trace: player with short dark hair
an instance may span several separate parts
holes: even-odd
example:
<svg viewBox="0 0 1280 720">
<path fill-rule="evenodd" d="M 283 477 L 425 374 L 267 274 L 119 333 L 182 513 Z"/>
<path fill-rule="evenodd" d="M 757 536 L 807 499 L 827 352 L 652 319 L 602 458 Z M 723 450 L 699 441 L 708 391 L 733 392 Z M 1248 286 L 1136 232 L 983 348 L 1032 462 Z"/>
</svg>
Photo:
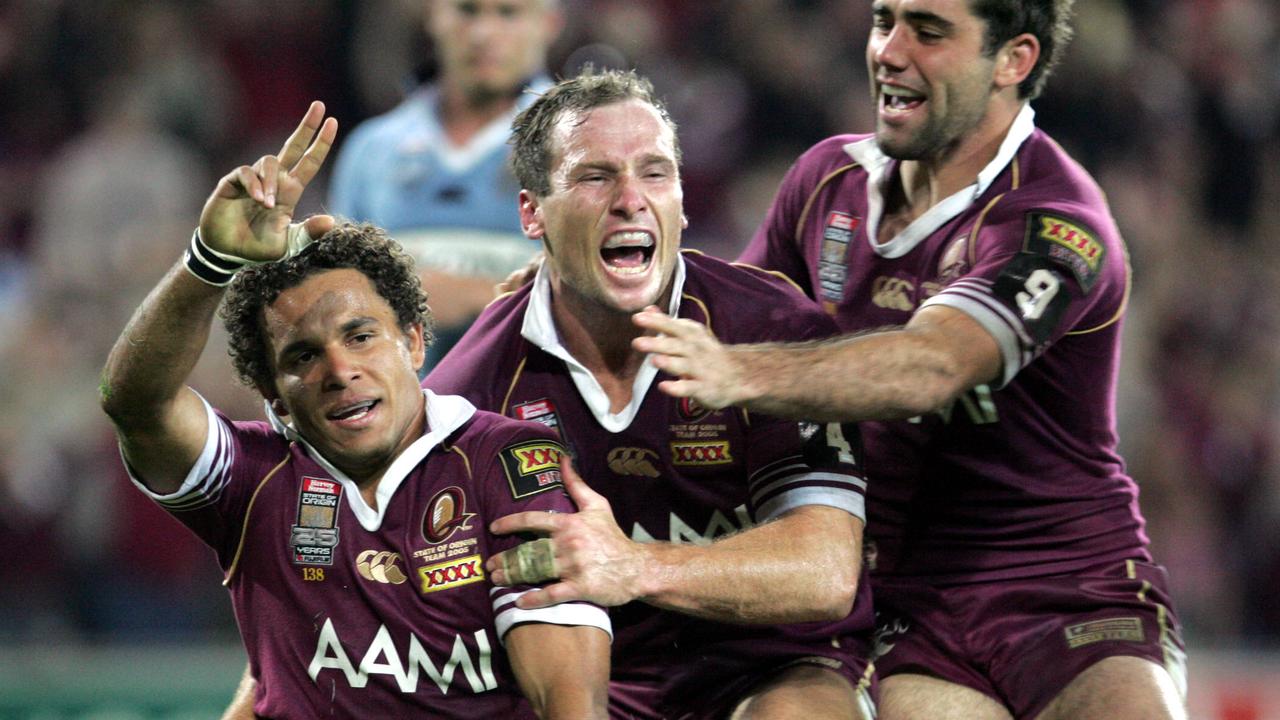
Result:
<svg viewBox="0 0 1280 720">
<path fill-rule="evenodd" d="M 875 135 L 842 135 L 819 142 L 794 164 L 743 260 L 788 274 L 837 320 L 847 336 L 804 346 L 723 346 L 699 325 L 649 312 L 636 317 L 639 326 L 668 336 L 637 339 L 658 367 L 681 377 L 663 388 L 711 407 L 733 405 L 788 416 L 861 422 L 869 461 L 868 531 L 878 628 L 876 656 L 882 720 L 1184 718 L 1185 653 L 1162 567 L 1152 563 L 1135 487 L 1117 450 L 1114 406 L 1121 329 L 1131 279 L 1124 245 L 1101 190 L 1087 173 L 1035 125 L 1030 105 L 1069 34 L 1070 0 L 876 0 L 866 56 L 877 113 Z"/>
<path fill-rule="evenodd" d="M 790 284 L 775 276 L 679 249 L 684 219 L 675 128 L 647 81 L 630 72 L 589 73 L 560 82 L 517 118 L 513 131 L 524 232 L 543 242 L 546 258 L 533 283 L 495 301 L 423 384 L 438 391 L 462 394 L 483 408 L 546 424 L 563 438 L 588 484 L 566 474 L 566 485 L 581 510 L 573 515 L 527 512 L 494 522 L 495 532 L 535 531 L 549 536 L 553 550 L 546 573 L 559 581 L 518 600 L 521 608 L 584 599 L 612 607 L 615 640 L 609 698 L 614 718 L 688 718 L 873 717 L 868 691 L 871 608 L 861 576 L 862 477 L 856 429 L 833 424 L 798 423 L 734 409 L 714 412 L 658 393 L 658 372 L 629 346 L 637 331 L 629 316 L 651 303 L 741 341 L 826 338 L 836 326 Z M 489 566 L 497 583 L 512 580 L 500 555 Z"/>
<path fill-rule="evenodd" d="M 223 570 L 256 684 L 253 712 L 264 717 L 604 717 L 610 625 L 603 609 L 586 603 L 568 603 L 551 610 L 525 610 L 514 603 L 530 586 L 494 587 L 483 568 L 485 558 L 516 545 L 518 540 L 489 533 L 488 521 L 518 511 L 572 512 L 555 463 L 563 450 L 553 432 L 477 410 L 466 399 L 422 391 L 416 377 L 426 349 L 426 302 L 411 260 L 379 230 L 318 216 L 290 226 L 295 205 L 332 145 L 337 125 L 316 102 L 280 152 L 224 176 L 206 204 L 186 254 L 149 295 L 117 341 L 103 374 L 101 401 L 117 428 L 125 464 L 138 487 L 213 548 Z M 183 384 L 205 345 L 215 311 L 223 297 L 237 371 L 267 399 L 269 422 L 232 422 Z"/>
</svg>

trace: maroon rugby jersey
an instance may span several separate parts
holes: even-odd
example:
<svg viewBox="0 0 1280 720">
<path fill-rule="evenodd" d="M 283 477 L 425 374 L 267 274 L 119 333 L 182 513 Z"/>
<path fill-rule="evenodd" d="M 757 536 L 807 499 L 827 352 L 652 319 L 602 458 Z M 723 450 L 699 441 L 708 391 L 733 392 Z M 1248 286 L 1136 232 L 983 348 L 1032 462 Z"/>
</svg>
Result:
<svg viewBox="0 0 1280 720">
<path fill-rule="evenodd" d="M 824 306 L 846 332 L 905 324 L 917 308 L 927 304 L 947 305 L 968 313 L 998 341 L 1004 360 L 1003 377 L 992 386 L 978 386 L 940 413 L 901 422 L 862 423 L 870 485 L 867 535 L 878 544 L 876 573 L 958 582 L 1044 575 L 1126 558 L 1150 559 L 1135 487 L 1117 453 L 1114 408 L 1122 318 L 1130 286 L 1126 251 L 1102 193 L 1088 174 L 1045 134 L 1035 129 L 1028 106 L 1015 122 L 996 159 L 979 175 L 979 182 L 936 206 L 887 243 L 876 244 L 875 233 L 883 208 L 880 183 L 896 180 L 897 163 L 880 153 L 872 136 L 833 136 L 807 151 L 787 173 L 767 218 L 741 259 L 788 275 Z"/>
<path fill-rule="evenodd" d="M 486 557 L 517 544 L 520 538 L 489 535 L 486 525 L 495 518 L 521 510 L 574 511 L 557 472 L 561 444 L 543 427 L 477 411 L 464 399 L 427 393 L 427 433 L 402 453 L 379 483 L 377 512 L 364 503 L 355 485 L 279 422 L 232 422 L 209 408 L 210 430 L 204 451 L 181 488 L 169 496 L 151 496 L 215 550 L 226 579 L 258 689 L 254 712 L 272 718 L 364 717 L 533 718 L 502 650 L 501 637 L 514 624 L 537 622 L 610 627 L 603 609 L 579 602 L 544 611 L 520 611 L 513 602 L 528 587 L 494 588 L 482 570 Z"/>
<path fill-rule="evenodd" d="M 423 382 L 435 391 L 463 395 L 480 407 L 516 418 L 539 421 L 556 430 L 573 454 L 575 466 L 590 486 L 608 498 L 621 529 L 635 540 L 705 543 L 807 504 L 830 505 L 862 518 L 865 486 L 856 429 L 785 421 L 732 408 L 714 412 L 662 394 L 656 387 L 658 372 L 647 360 L 635 383 L 630 407 L 611 415 L 607 398 L 592 376 L 561 347 L 551 318 L 549 281 L 544 270 L 532 284 L 491 304 L 457 345 Z M 666 717 L 684 717 L 691 705 L 746 674 L 803 657 L 827 657 L 855 668 L 865 666 L 865 647 L 860 643 L 872 624 L 869 590 L 863 582 L 852 614 L 842 622 L 768 626 L 730 626 L 658 609 L 638 602 L 610 610 L 614 631 L 611 698 L 618 702 L 621 684 L 652 690 L 626 699 Z M 686 250 L 678 263 L 670 313 L 707 324 L 720 338 L 734 343 L 821 338 L 836 333 L 836 326 L 792 285 L 759 269 L 746 269 Z"/>
</svg>

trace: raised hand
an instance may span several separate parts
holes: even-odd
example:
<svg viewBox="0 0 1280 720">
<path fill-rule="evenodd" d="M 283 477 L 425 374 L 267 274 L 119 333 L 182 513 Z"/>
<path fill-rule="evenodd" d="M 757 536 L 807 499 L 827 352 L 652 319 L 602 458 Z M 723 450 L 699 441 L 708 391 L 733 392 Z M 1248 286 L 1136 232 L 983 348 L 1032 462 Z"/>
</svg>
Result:
<svg viewBox="0 0 1280 720">
<path fill-rule="evenodd" d="M 337 120 L 331 117 L 325 119 L 323 102 L 312 103 L 299 125 L 289 137 L 278 154 L 263 156 L 252 166 L 240 166 L 222 178 L 202 209 L 199 232 L 206 246 L 218 252 L 246 260 L 259 262 L 276 260 L 286 256 L 290 238 L 290 222 L 304 189 L 315 176 L 330 151 L 337 132 Z M 308 221 L 307 230 L 313 237 L 333 223 L 326 215 Z M 300 228 L 293 229 L 295 250 Z"/>
<path fill-rule="evenodd" d="M 677 397 L 691 397 L 706 408 L 716 410 L 739 403 L 746 398 L 750 376 L 735 360 L 731 350 L 723 344 L 702 324 L 686 319 L 673 318 L 651 306 L 633 316 L 633 323 L 651 333 L 633 339 L 632 346 L 637 351 L 650 354 L 653 366 L 679 379 L 659 382 L 659 389 L 666 394 Z"/>
<path fill-rule="evenodd" d="M 534 511 L 518 513 L 497 519 L 490 526 L 495 534 L 530 532 L 549 537 L 554 569 L 558 582 L 522 595 L 516 602 L 523 609 L 543 607 L 571 600 L 586 600 L 604 606 L 621 605 L 639 597 L 645 559 L 644 546 L 627 538 L 617 524 L 607 499 L 590 489 L 576 472 L 567 457 L 562 462 L 562 474 L 566 490 L 579 508 L 578 513 L 568 514 Z M 496 585 L 520 584 L 504 567 L 513 568 L 519 565 L 521 551 L 519 546 L 489 558 L 485 568 Z M 547 539 L 542 539 L 530 550 L 539 554 L 546 552 Z"/>
</svg>

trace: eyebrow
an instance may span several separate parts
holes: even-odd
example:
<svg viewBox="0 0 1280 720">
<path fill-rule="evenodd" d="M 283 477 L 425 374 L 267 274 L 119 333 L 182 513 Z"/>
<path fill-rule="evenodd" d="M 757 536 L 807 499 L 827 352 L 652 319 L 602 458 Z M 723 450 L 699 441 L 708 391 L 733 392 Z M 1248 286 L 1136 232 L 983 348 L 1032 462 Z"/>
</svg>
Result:
<svg viewBox="0 0 1280 720">
<path fill-rule="evenodd" d="M 904 19 L 911 24 L 921 24 L 926 23 L 936 25 L 941 29 L 947 31 L 954 29 L 955 23 L 933 12 L 917 10 L 909 10 L 904 13 Z M 878 2 L 873 6 L 873 16 L 892 16 L 893 12 L 882 3 Z"/>
<path fill-rule="evenodd" d="M 360 316 L 347 321 L 341 325 L 339 329 L 342 334 L 346 334 L 365 326 L 377 324 L 377 319 L 370 316 Z M 289 343 L 279 351 L 278 357 L 283 358 L 301 350 L 310 348 L 313 344 L 308 340 L 304 339 L 300 339 Z"/>
</svg>

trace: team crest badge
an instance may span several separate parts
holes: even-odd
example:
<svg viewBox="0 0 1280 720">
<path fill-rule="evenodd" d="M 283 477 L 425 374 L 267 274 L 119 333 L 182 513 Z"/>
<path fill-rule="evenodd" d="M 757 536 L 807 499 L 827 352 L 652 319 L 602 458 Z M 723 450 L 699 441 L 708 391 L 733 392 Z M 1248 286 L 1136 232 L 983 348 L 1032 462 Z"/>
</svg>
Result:
<svg viewBox="0 0 1280 720">
<path fill-rule="evenodd" d="M 461 487 L 451 486 L 436 493 L 428 504 L 422 520 L 422 535 L 429 544 L 438 544 L 448 540 L 458 529 L 471 530 L 468 520 L 476 514 L 467 512 L 465 495 Z"/>
</svg>

